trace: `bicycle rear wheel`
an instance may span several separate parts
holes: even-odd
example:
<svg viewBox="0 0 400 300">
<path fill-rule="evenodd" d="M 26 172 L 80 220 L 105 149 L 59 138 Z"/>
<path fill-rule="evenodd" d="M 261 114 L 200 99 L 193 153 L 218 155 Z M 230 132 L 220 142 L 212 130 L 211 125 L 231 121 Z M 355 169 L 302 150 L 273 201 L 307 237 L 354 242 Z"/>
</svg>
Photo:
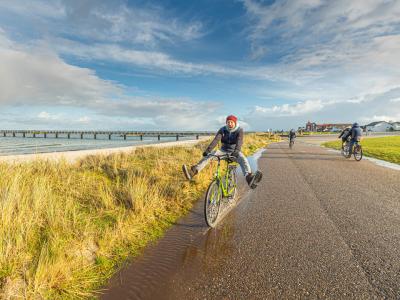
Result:
<svg viewBox="0 0 400 300">
<path fill-rule="evenodd" d="M 356 147 L 355 145 L 353 156 L 354 154 L 354 157 L 356 161 L 360 161 L 361 160 L 363 156 L 362 147 L 358 145 Z"/>
<path fill-rule="evenodd" d="M 342 154 L 345 158 L 349 158 L 351 157 L 350 153 L 350 149 L 349 145 L 345 145 L 343 148 Z"/>
<path fill-rule="evenodd" d="M 205 220 L 208 226 L 213 227 L 215 227 L 219 212 L 219 211 L 222 195 L 219 184 L 217 180 L 214 180 L 209 186 L 206 195 L 205 199 L 204 210 Z"/>
</svg>

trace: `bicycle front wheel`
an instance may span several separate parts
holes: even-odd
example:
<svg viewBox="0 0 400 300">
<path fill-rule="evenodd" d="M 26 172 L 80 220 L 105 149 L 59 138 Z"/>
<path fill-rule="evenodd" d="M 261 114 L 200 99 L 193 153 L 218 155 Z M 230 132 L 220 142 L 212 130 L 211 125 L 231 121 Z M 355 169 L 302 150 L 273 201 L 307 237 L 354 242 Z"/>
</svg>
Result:
<svg viewBox="0 0 400 300">
<path fill-rule="evenodd" d="M 228 196 L 230 199 L 234 199 L 236 197 L 237 191 L 237 181 L 236 168 L 235 166 L 231 166 L 229 167 L 228 180 Z"/>
<path fill-rule="evenodd" d="M 363 156 L 362 147 L 360 146 L 356 146 L 354 150 L 354 154 L 353 154 L 356 161 L 360 161 L 361 160 Z"/>
<path fill-rule="evenodd" d="M 220 205 L 222 196 L 221 190 L 219 184 L 217 180 L 214 180 L 209 186 L 206 195 L 204 208 L 205 220 L 208 226 L 213 227 L 215 227 L 219 212 Z"/>
<path fill-rule="evenodd" d="M 350 158 L 351 156 L 350 152 L 350 148 L 349 145 L 345 145 L 342 153 L 345 158 Z"/>
</svg>

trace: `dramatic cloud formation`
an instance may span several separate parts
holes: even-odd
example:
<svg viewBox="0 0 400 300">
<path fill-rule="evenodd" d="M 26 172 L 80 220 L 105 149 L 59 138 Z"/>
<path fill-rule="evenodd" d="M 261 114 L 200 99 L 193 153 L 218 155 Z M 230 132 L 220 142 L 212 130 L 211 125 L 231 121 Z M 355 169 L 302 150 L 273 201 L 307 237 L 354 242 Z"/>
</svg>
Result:
<svg viewBox="0 0 400 300">
<path fill-rule="evenodd" d="M 189 4 L 176 1 L 165 2 L 118 1 L 15 0 L 0 2 L 0 84 L 1 126 L 64 126 L 92 128 L 108 126 L 113 128 L 134 127 L 146 129 L 214 129 L 224 122 L 224 116 L 229 113 L 236 113 L 244 126 L 250 129 L 301 127 L 308 119 L 320 122 L 367 122 L 381 119 L 400 120 L 400 2 L 383 0 L 329 1 L 322 0 L 270 1 L 244 0 L 204 5 L 201 1 Z"/>
<path fill-rule="evenodd" d="M 18 45 L 5 36 L 4 32 L 0 32 L 0 59 L 3 63 L 0 72 L 0 81 L 2 85 L 0 92 L 0 103 L 7 105 L 64 106 L 69 106 L 88 109 L 97 114 L 109 117 L 114 116 L 129 118 L 134 118 L 134 122 L 128 119 L 123 122 L 110 122 L 116 126 L 138 124 L 147 128 L 154 128 L 177 129 L 181 128 L 194 129 L 206 129 L 205 123 L 216 125 L 216 120 L 209 116 L 215 112 L 219 105 L 211 102 L 196 102 L 186 99 L 178 100 L 158 99 L 154 97 L 141 98 L 122 95 L 122 87 L 113 82 L 100 79 L 92 70 L 78 67 L 67 64 L 55 54 L 40 48 L 36 49 L 25 49 L 22 45 Z M 79 125 L 90 124 L 91 119 L 87 116 L 81 117 L 77 120 L 70 119 L 63 114 L 51 114 L 43 110 L 36 117 L 20 120 L 24 123 L 30 122 L 34 125 L 43 125 L 55 123 L 59 125 Z"/>
</svg>

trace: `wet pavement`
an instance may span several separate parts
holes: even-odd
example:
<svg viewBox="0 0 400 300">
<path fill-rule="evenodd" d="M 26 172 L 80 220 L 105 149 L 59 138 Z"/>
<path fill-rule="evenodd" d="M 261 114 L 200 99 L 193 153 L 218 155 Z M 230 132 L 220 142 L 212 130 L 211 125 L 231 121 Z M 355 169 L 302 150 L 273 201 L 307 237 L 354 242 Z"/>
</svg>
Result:
<svg viewBox="0 0 400 300">
<path fill-rule="evenodd" d="M 256 190 L 250 192 L 241 179 L 241 198 L 215 229 L 208 229 L 204 223 L 202 200 L 197 203 L 190 214 L 169 230 L 164 238 L 147 248 L 144 254 L 112 279 L 103 299 L 264 299 L 277 298 L 372 299 L 377 298 L 400 299 L 400 172 L 379 166 L 367 161 L 346 160 L 337 153 L 318 147 L 299 142 L 290 151 L 286 142 L 271 145 L 259 158 L 259 168 L 265 173 L 262 181 Z"/>
</svg>

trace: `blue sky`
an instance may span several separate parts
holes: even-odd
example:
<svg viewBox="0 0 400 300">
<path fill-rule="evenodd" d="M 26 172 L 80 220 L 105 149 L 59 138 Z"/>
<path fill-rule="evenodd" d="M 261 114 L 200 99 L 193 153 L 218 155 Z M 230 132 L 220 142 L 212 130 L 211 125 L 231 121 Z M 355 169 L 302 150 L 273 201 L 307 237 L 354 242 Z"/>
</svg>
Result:
<svg viewBox="0 0 400 300">
<path fill-rule="evenodd" d="M 159 1 L 31 0 L 2 0 L 0 4 L 0 128 L 112 129 L 158 129 L 214 130 L 223 124 L 226 114 L 236 114 L 245 129 L 256 130 L 297 128 L 309 120 L 320 122 L 355 122 L 366 123 L 379 120 L 400 121 L 400 1 L 377 0 L 333 1 L 311 0 L 272 1 L 250 0 Z"/>
</svg>

